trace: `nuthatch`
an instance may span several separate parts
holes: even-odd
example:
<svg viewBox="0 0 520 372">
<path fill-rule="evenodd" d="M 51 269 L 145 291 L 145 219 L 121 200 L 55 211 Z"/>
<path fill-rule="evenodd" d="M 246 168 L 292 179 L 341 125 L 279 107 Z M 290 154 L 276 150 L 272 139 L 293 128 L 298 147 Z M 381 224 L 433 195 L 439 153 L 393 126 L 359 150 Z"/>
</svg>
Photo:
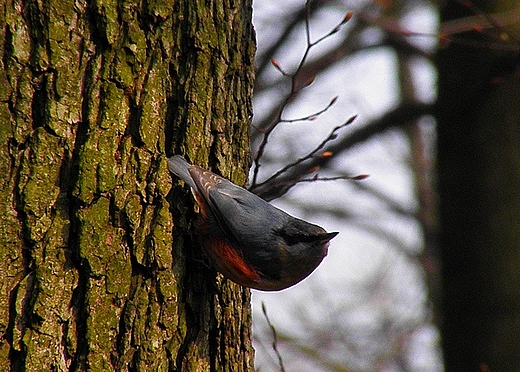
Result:
<svg viewBox="0 0 520 372">
<path fill-rule="evenodd" d="M 266 291 L 282 290 L 296 284 L 311 274 L 327 254 L 329 241 L 339 233 L 327 233 L 323 228 L 294 217 L 273 206 L 256 195 L 211 172 L 190 164 L 181 156 L 176 155 L 167 160 L 170 171 L 186 182 L 190 187 L 200 210 L 195 227 L 196 232 L 204 249 L 215 268 L 229 279 L 243 286 Z"/>
</svg>

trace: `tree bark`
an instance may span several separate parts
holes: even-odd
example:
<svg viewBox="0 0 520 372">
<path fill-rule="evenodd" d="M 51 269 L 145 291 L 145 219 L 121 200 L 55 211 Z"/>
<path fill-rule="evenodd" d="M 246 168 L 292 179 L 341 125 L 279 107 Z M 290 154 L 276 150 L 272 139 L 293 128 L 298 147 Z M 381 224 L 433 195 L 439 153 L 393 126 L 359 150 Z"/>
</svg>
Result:
<svg viewBox="0 0 520 372">
<path fill-rule="evenodd" d="M 484 35 L 468 34 L 456 36 L 464 43 L 454 42 L 439 52 L 437 61 L 439 74 L 438 151 L 441 233 L 444 296 L 442 326 L 444 354 L 447 371 L 497 371 L 516 370 L 520 364 L 520 113 L 520 89 L 518 51 L 490 47 Z M 442 12 L 443 21 L 472 15 L 470 11 L 457 2 L 451 2 Z M 489 14 L 507 9 L 500 8 L 500 1 L 482 2 L 474 3 Z"/>
<path fill-rule="evenodd" d="M 2 58 L 0 72 L 0 152 L 2 177 L 0 200 L 0 371 L 111 371 L 252 371 L 250 291 L 223 279 L 205 264 L 196 242 L 187 232 L 193 213 L 189 195 L 179 187 L 171 188 L 172 179 L 167 170 L 166 156 L 182 152 L 199 165 L 209 166 L 238 183 L 245 183 L 250 162 L 248 144 L 253 76 L 254 40 L 250 1 L 151 1 L 139 3 L 107 1 L 65 2 L 50 0 L 17 2 L 9 0 L 0 6 Z"/>
</svg>

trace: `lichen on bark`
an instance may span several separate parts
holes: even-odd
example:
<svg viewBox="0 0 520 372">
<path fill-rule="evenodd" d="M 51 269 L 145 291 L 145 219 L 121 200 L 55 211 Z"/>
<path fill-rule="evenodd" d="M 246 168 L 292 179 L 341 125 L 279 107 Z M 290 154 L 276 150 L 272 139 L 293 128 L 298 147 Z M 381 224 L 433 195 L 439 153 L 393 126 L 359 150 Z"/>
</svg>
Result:
<svg viewBox="0 0 520 372">
<path fill-rule="evenodd" d="M 5 160 L 0 166 L 6 178 L 0 184 L 0 297 L 0 370 L 205 370 L 239 371 L 252 370 L 249 291 L 228 282 L 197 260 L 198 248 L 188 231 L 191 216 L 189 198 L 179 187 L 170 192 L 172 179 L 168 172 L 165 155 L 181 152 L 201 165 L 211 165 L 240 184 L 245 182 L 249 165 L 248 132 L 251 104 L 254 47 L 250 2 L 174 2 L 150 1 L 143 4 L 109 1 L 65 3 L 52 0 L 34 2 L 0 4 L 0 45 L 4 46 L 0 70 L 0 156 Z"/>
</svg>

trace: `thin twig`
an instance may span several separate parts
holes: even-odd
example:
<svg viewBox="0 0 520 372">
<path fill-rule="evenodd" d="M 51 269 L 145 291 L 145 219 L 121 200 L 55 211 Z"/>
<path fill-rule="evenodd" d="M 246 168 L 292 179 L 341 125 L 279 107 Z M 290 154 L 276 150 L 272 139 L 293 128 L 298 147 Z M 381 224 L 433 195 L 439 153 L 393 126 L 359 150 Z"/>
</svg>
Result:
<svg viewBox="0 0 520 372">
<path fill-rule="evenodd" d="M 494 28 L 499 31 L 504 35 L 507 35 L 508 38 L 515 41 L 515 43 L 520 44 L 520 39 L 517 38 L 512 34 L 504 27 L 502 25 L 498 20 L 496 20 L 494 16 L 487 13 L 483 11 L 478 7 L 471 1 L 467 1 L 457 0 L 458 3 L 469 9 L 477 15 L 482 17 Z"/>
<path fill-rule="evenodd" d="M 284 110 L 288 104 L 296 95 L 300 90 L 309 85 L 315 80 L 313 76 L 304 84 L 297 86 L 297 78 L 306 62 L 311 49 L 318 44 L 338 31 L 352 16 L 352 12 L 349 12 L 337 26 L 333 28 L 330 32 L 313 42 L 311 41 L 310 26 L 311 1 L 307 0 L 306 3 L 305 22 L 306 44 L 306 49 L 294 73 L 290 74 L 285 71 L 276 60 L 270 60 L 274 67 L 283 75 L 291 78 L 291 88 L 289 93 L 280 105 L 272 122 L 265 128 L 261 128 L 253 127 L 262 133 L 263 137 L 254 160 L 254 170 L 251 185 L 253 189 L 257 184 L 258 175 L 261 165 L 260 161 L 263 156 L 271 134 L 272 132 L 280 123 L 287 122 L 301 121 L 300 119 L 296 120 L 283 120 L 282 115 Z M 317 112 L 320 114 L 327 110 L 336 100 L 335 97 L 324 111 Z M 304 120 L 311 120 L 316 114 L 303 119 Z"/>
<path fill-rule="evenodd" d="M 327 144 L 320 156 L 315 156 L 302 163 L 296 165 L 286 172 L 277 176 L 277 184 L 288 185 L 289 181 L 301 178 L 304 175 L 311 174 L 313 169 L 327 163 L 332 157 L 324 155 L 331 153 L 336 157 L 358 144 L 368 140 L 375 134 L 381 133 L 390 128 L 407 125 L 411 121 L 418 117 L 425 115 L 431 115 L 434 111 L 434 105 L 430 103 L 424 103 L 414 102 L 412 103 L 403 103 L 380 117 L 362 126 L 357 126 L 354 130 Z M 273 183 L 265 184 L 263 182 L 261 188 L 257 185 L 254 190 L 254 193 L 260 196 L 265 200 L 270 201 L 280 197 L 288 191 L 291 187 L 276 187 Z"/>
<path fill-rule="evenodd" d="M 285 370 L 282 357 L 278 349 L 278 345 L 277 334 L 276 330 L 274 326 L 271 322 L 268 316 L 265 303 L 262 300 L 262 311 L 269 327 L 270 327 L 273 337 L 272 347 L 278 359 L 279 364 L 280 368 L 280 372 L 285 372 Z"/>
<path fill-rule="evenodd" d="M 298 180 L 296 183 L 310 182 L 319 181 L 324 181 L 345 180 L 362 180 L 367 178 L 370 176 L 367 174 L 361 174 L 354 176 L 345 175 L 343 176 L 325 177 L 321 177 L 317 174 L 311 178 L 307 178 Z"/>
<path fill-rule="evenodd" d="M 301 183 L 321 181 L 349 180 L 354 180 L 358 181 L 363 180 L 369 177 L 369 174 L 361 174 L 354 176 L 350 176 L 346 175 L 342 176 L 326 177 L 320 177 L 317 174 L 310 178 L 305 178 L 293 179 L 285 181 L 279 182 L 273 184 L 272 189 L 279 188 L 283 186 L 287 186 L 291 187 L 297 184 Z M 270 192 L 271 188 L 264 191 L 265 192 Z M 262 192 L 257 195 L 262 196 Z"/>
<path fill-rule="evenodd" d="M 254 189 L 263 185 L 271 182 L 279 176 L 299 164 L 315 156 L 320 150 L 324 148 L 327 143 L 337 138 L 337 132 L 344 127 L 350 124 L 354 121 L 357 116 L 353 116 L 342 124 L 335 127 L 327 137 L 316 147 L 306 155 L 285 166 L 279 170 L 270 177 L 262 182 L 257 184 L 251 185 L 250 190 L 254 192 Z"/>
<path fill-rule="evenodd" d="M 315 114 L 308 115 L 304 117 L 293 119 L 282 119 L 281 121 L 286 123 L 290 123 L 302 121 L 310 121 L 314 120 L 320 115 L 325 112 L 337 101 L 338 97 L 339 96 L 335 96 L 329 103 L 325 108 L 319 111 L 314 113 Z"/>
</svg>

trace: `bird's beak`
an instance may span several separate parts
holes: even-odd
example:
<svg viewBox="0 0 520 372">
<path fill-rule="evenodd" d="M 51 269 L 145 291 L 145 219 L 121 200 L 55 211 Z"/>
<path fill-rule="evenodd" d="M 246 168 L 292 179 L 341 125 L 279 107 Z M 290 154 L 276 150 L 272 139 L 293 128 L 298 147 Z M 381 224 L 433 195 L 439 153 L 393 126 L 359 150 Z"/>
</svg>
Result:
<svg viewBox="0 0 520 372">
<path fill-rule="evenodd" d="M 320 241 L 322 241 L 324 243 L 329 241 L 335 237 L 335 236 L 339 234 L 339 232 L 332 232 L 330 233 L 326 233 L 320 236 Z"/>
</svg>

